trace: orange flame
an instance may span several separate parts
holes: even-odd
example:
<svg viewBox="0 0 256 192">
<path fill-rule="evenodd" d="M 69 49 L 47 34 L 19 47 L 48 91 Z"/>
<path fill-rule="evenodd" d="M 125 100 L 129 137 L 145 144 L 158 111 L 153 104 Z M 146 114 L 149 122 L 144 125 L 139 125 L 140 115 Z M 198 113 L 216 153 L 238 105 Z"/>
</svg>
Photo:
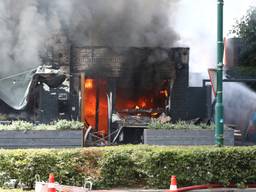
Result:
<svg viewBox="0 0 256 192">
<path fill-rule="evenodd" d="M 93 80 L 91 79 L 86 79 L 84 85 L 86 89 L 90 89 L 93 88 Z"/>
<path fill-rule="evenodd" d="M 161 89 L 160 94 L 166 96 L 164 97 L 168 97 L 168 91 L 166 90 L 162 90 Z"/>
<path fill-rule="evenodd" d="M 85 95 L 83 99 L 84 99 L 85 107 L 84 105 L 85 117 L 86 121 L 93 127 L 95 128 L 96 124 L 96 101 L 97 83 L 100 88 L 99 91 L 99 99 L 98 124 L 98 133 L 100 133 L 107 134 L 108 118 L 107 120 L 108 116 L 107 110 L 108 112 L 108 106 L 106 96 L 106 83 L 103 81 L 99 80 L 97 81 L 93 79 L 86 79 L 84 82 L 85 91 L 84 94 Z"/>
<path fill-rule="evenodd" d="M 140 103 L 141 108 L 145 108 L 147 104 L 146 105 L 146 101 L 142 100 Z"/>
</svg>

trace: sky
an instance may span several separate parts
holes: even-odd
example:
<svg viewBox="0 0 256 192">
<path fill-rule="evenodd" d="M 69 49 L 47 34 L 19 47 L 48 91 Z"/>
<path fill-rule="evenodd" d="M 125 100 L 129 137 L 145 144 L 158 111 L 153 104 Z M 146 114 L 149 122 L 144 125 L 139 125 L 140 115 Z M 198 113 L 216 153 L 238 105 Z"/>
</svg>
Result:
<svg viewBox="0 0 256 192">
<path fill-rule="evenodd" d="M 225 26 L 224 31 L 227 33 L 229 31 L 233 24 L 235 20 L 235 19 L 240 18 L 244 15 L 250 6 L 256 6 L 256 0 L 225 0 L 224 9 L 224 23 Z M 207 1 L 209 0 L 205 0 Z M 234 3 L 235 2 L 237 3 Z"/>
<path fill-rule="evenodd" d="M 200 86 L 202 78 L 208 78 L 207 68 L 211 68 L 216 66 L 216 54 L 217 10 L 217 0 L 179 0 L 179 7 L 175 23 L 176 30 L 180 36 L 180 41 L 178 42 L 178 46 L 190 46 L 190 86 Z M 256 0 L 224 0 L 224 36 L 227 37 L 229 32 L 237 19 L 241 18 L 251 6 L 256 6 Z"/>
</svg>

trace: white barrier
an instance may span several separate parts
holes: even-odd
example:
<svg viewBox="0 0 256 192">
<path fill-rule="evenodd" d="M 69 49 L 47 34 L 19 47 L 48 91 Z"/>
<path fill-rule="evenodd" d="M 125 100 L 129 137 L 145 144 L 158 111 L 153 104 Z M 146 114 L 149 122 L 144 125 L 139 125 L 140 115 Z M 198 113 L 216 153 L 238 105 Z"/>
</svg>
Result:
<svg viewBox="0 0 256 192">
<path fill-rule="evenodd" d="M 37 173 L 37 175 L 35 175 L 35 181 L 36 179 L 35 186 L 35 192 L 40 192 L 44 191 L 45 185 L 47 187 L 46 183 L 41 181 L 40 182 L 40 177 Z"/>
<path fill-rule="evenodd" d="M 87 192 L 91 191 L 92 187 L 92 182 L 86 180 L 83 187 L 69 186 L 65 185 L 61 185 L 57 183 L 52 183 L 58 192 Z M 48 192 L 48 184 L 50 183 L 46 182 L 40 181 L 40 179 L 39 175 L 36 175 L 35 192 Z"/>
</svg>

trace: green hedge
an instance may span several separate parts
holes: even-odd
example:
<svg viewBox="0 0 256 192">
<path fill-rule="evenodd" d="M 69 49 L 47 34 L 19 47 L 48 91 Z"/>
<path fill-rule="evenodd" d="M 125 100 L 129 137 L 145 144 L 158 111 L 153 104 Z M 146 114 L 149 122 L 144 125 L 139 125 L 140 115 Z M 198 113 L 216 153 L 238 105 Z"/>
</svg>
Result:
<svg viewBox="0 0 256 192">
<path fill-rule="evenodd" d="M 127 145 L 129 146 L 108 147 L 62 150 L 39 149 L 33 150 L 0 150 L 0 185 L 12 178 L 18 179 L 23 183 L 32 187 L 34 182 L 34 176 L 39 173 L 43 180 L 47 180 L 48 174 L 53 171 L 56 176 L 56 180 L 64 184 L 81 185 L 84 178 L 89 178 L 94 182 L 94 186 L 98 188 L 117 187 L 140 187 L 163 188 L 168 188 L 169 182 L 169 178 L 172 174 L 177 176 L 179 186 L 210 183 L 221 183 L 225 184 L 234 183 L 238 184 L 247 183 L 256 183 L 256 147 L 230 147 L 226 148 L 204 147 L 167 147 L 147 146 L 143 145 L 135 146 Z"/>
<path fill-rule="evenodd" d="M 14 130 L 18 131 L 23 130 L 21 131 L 30 130 L 80 130 L 84 127 L 84 123 L 82 122 L 71 120 L 73 121 L 66 120 L 62 119 L 64 120 L 60 120 L 52 122 L 49 124 L 42 124 L 34 125 L 33 123 L 25 121 L 13 121 L 9 124 L 6 125 L 0 124 L 0 131 Z"/>
<path fill-rule="evenodd" d="M 214 124 L 208 125 L 205 123 L 195 124 L 191 122 L 181 121 L 179 121 L 175 123 L 167 122 L 163 123 L 160 121 L 156 119 L 152 119 L 151 123 L 148 126 L 149 129 L 188 129 L 192 130 L 197 129 L 214 129 Z"/>
<path fill-rule="evenodd" d="M 42 180 L 47 181 L 49 173 L 53 172 L 55 175 L 57 181 L 64 184 L 73 185 L 82 185 L 84 176 L 86 178 L 90 177 L 94 180 L 99 178 L 99 170 L 98 161 L 102 155 L 98 150 L 81 150 L 75 149 L 63 150 L 37 149 L 33 150 L 32 149 L 28 150 L 0 150 L 0 181 L 1 187 L 7 181 L 14 178 L 32 188 L 35 178 L 34 180 L 36 174 L 39 174 Z"/>
</svg>

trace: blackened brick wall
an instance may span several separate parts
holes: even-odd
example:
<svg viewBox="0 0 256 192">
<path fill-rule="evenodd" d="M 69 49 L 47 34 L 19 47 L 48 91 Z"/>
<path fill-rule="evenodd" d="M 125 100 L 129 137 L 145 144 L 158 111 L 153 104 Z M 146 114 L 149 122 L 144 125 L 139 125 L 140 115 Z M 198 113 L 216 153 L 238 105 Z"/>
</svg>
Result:
<svg viewBox="0 0 256 192">
<path fill-rule="evenodd" d="M 188 93 L 187 104 L 187 118 L 189 119 L 193 119 L 199 117 L 203 119 L 208 118 L 208 113 L 207 108 L 208 110 L 207 93 L 207 88 L 205 87 L 189 87 L 188 90 L 187 95 Z"/>
<path fill-rule="evenodd" d="M 171 91 L 171 111 L 170 109 L 172 120 L 174 121 L 187 119 L 187 100 L 188 80 L 188 65 L 183 65 L 183 68 L 177 70 L 176 73 L 176 78 L 174 83 L 173 88 Z"/>
<path fill-rule="evenodd" d="M 208 114 L 207 113 L 208 106 L 207 105 L 207 100 L 208 96 L 207 91 L 207 87 L 190 87 L 188 86 L 189 82 L 189 70 L 188 65 L 183 65 L 183 68 L 179 70 L 180 69 L 177 70 L 176 79 L 173 87 L 171 100 L 171 109 L 170 111 L 172 119 L 174 122 L 180 120 L 190 120 L 199 117 L 203 119 L 207 118 Z"/>
</svg>

